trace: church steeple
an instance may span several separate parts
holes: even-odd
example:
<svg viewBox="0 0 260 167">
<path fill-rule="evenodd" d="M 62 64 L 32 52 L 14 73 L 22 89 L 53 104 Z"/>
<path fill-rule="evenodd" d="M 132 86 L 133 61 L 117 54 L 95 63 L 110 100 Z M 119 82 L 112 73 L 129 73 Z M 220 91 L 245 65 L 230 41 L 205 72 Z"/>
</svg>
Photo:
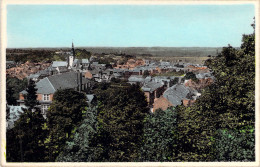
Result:
<svg viewBox="0 0 260 167">
<path fill-rule="evenodd" d="M 72 42 L 72 46 L 71 53 L 73 56 L 74 57 L 75 57 L 75 53 L 73 41 Z"/>
<path fill-rule="evenodd" d="M 73 66 L 73 64 L 75 57 L 75 53 L 73 41 L 72 42 L 72 48 L 70 54 L 68 58 L 68 67 L 70 70 Z"/>
</svg>

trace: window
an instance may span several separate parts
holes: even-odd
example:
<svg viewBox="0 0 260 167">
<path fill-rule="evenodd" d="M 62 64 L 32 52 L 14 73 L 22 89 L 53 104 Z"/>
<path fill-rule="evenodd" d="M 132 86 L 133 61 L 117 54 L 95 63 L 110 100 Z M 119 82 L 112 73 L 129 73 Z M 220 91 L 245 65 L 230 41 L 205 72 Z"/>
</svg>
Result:
<svg viewBox="0 0 260 167">
<path fill-rule="evenodd" d="M 42 114 L 45 115 L 47 110 L 48 110 L 49 106 L 50 105 L 42 105 Z"/>
<path fill-rule="evenodd" d="M 43 101 L 50 101 L 50 95 L 48 94 L 43 94 Z"/>
</svg>

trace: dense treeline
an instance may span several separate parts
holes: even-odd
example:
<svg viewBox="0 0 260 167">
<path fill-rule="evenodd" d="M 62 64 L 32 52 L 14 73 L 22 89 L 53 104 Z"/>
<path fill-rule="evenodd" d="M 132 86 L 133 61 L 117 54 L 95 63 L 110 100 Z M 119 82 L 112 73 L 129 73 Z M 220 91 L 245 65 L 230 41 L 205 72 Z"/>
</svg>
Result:
<svg viewBox="0 0 260 167">
<path fill-rule="evenodd" d="M 179 106 L 175 108 L 169 108 L 164 111 L 158 110 L 150 114 L 144 94 L 138 85 L 121 85 L 101 84 L 92 91 L 96 94 L 95 102 L 90 106 L 85 103 L 85 95 L 71 89 L 57 91 L 54 96 L 54 100 L 47 114 L 46 121 L 37 112 L 26 111 L 16 123 L 14 128 L 7 131 L 7 161 L 17 162 L 32 161 L 48 161 L 87 162 L 92 161 L 105 162 L 109 161 L 120 162 L 160 161 L 255 161 L 255 155 L 255 98 L 255 33 L 243 36 L 241 47 L 237 49 L 230 46 L 224 47 L 221 53 L 214 59 L 209 59 L 206 63 L 212 70 L 216 79 L 215 83 L 203 90 L 202 95 L 193 106 L 187 107 Z M 29 98 L 34 96 L 26 96 Z"/>
<path fill-rule="evenodd" d="M 26 88 L 28 84 L 28 82 L 26 78 L 22 79 L 24 80 L 19 80 L 18 78 L 12 77 L 8 77 L 7 75 L 6 80 L 6 99 L 8 104 L 11 105 L 17 105 L 16 99 L 17 101 L 19 98 L 19 92 L 20 92 Z"/>
<path fill-rule="evenodd" d="M 36 62 L 50 62 L 54 60 L 55 51 L 43 50 L 17 50 L 21 52 L 22 53 L 17 52 L 13 53 L 8 53 L 6 56 L 6 60 L 10 60 L 14 61 L 18 63 L 25 63 L 26 61 L 38 63 Z"/>
<path fill-rule="evenodd" d="M 37 63 L 40 62 L 46 62 L 50 63 L 53 61 L 64 61 L 66 60 L 68 55 L 64 53 L 56 53 L 56 50 L 50 50 L 38 49 L 34 50 L 30 49 L 9 49 L 8 51 L 7 49 L 6 60 L 14 61 L 18 63 L 24 63 L 28 61 Z M 80 59 L 87 58 L 89 59 L 91 55 L 92 54 L 84 49 L 76 49 L 75 51 L 76 55 L 75 56 Z M 70 52 L 70 50 L 64 50 L 64 52 Z"/>
</svg>

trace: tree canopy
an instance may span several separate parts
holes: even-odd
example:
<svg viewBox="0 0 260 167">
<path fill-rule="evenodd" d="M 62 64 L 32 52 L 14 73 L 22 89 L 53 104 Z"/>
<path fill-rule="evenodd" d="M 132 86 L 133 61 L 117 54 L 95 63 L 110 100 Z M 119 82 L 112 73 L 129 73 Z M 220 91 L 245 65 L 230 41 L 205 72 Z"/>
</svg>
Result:
<svg viewBox="0 0 260 167">
<path fill-rule="evenodd" d="M 44 147 L 39 145 L 39 142 L 43 142 L 44 139 L 47 134 L 47 131 L 43 129 L 43 126 L 45 122 L 45 120 L 42 115 L 40 109 L 36 108 L 36 109 L 33 113 L 32 110 L 26 110 L 22 113 L 20 117 L 15 123 L 15 124 L 14 128 L 7 130 L 6 137 L 7 135 L 7 161 L 10 162 L 43 162 L 44 160 Z"/>
<path fill-rule="evenodd" d="M 115 88 L 109 88 L 97 94 L 97 99 L 99 100 L 98 111 L 97 119 L 99 124 L 99 138 L 96 145 L 103 149 L 101 156 L 103 161 L 136 161 L 139 156 L 139 150 L 142 138 L 143 130 L 143 121 L 148 111 L 147 104 L 144 94 L 137 85 L 134 85 L 129 87 Z"/>
<path fill-rule="evenodd" d="M 39 103 L 37 99 L 37 89 L 35 84 L 34 81 L 30 80 L 29 79 L 29 83 L 27 88 L 26 89 L 27 94 L 25 96 L 25 106 L 29 107 L 27 108 L 30 109 L 34 109 L 32 108 L 38 107 L 36 106 L 40 104 Z"/>
<path fill-rule="evenodd" d="M 206 63 L 213 72 L 214 77 L 216 78 L 215 83 L 204 90 L 201 97 L 196 102 L 193 106 L 185 108 L 179 106 L 177 110 L 178 114 L 179 151 L 178 160 L 183 161 L 210 161 L 217 160 L 221 161 L 238 160 L 254 160 L 254 148 L 252 145 L 254 140 L 255 106 L 255 43 L 254 41 L 255 37 L 254 33 L 249 35 L 244 35 L 242 39 L 242 44 L 240 48 L 236 49 L 229 45 L 228 47 L 224 47 L 222 51 L 217 57 L 206 62 Z M 242 133 L 241 129 L 249 129 Z M 244 138 L 245 134 L 249 135 L 247 139 Z M 227 136 L 233 136 L 229 140 Z M 228 155 L 226 159 L 222 156 Z M 222 152 L 217 152 L 221 150 Z"/>
<path fill-rule="evenodd" d="M 91 108 L 87 108 L 82 112 L 84 113 L 82 122 L 79 124 L 78 128 L 75 133 L 72 140 L 66 142 L 66 145 L 59 155 L 56 160 L 58 162 L 86 162 L 93 161 L 94 158 L 95 160 L 95 153 L 97 150 L 96 148 L 91 146 L 91 141 L 97 133 L 97 116 L 96 118 L 97 111 L 95 107 Z"/>
<path fill-rule="evenodd" d="M 82 120 L 82 112 L 87 105 L 86 96 L 82 93 L 76 91 L 72 89 L 66 89 L 62 90 L 58 90 L 53 97 L 53 101 L 47 113 L 47 123 L 46 127 L 49 131 L 49 134 L 45 140 L 45 145 L 47 149 L 47 155 L 46 159 L 50 161 L 54 161 L 60 152 L 63 148 L 67 140 L 74 136 L 73 135 L 78 125 Z"/>
<path fill-rule="evenodd" d="M 176 149 L 177 143 L 177 117 L 176 113 L 173 108 L 168 108 L 168 109 L 164 111 L 160 109 L 156 110 L 155 112 L 147 115 L 144 121 L 144 136 L 143 143 L 141 149 L 141 153 L 140 160 L 143 161 L 172 161 L 175 156 Z"/>
</svg>

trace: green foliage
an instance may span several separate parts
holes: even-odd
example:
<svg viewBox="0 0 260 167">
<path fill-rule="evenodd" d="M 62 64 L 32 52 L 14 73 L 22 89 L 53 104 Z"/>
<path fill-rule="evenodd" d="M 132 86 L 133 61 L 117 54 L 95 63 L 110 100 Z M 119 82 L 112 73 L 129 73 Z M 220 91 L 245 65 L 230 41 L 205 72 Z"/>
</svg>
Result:
<svg viewBox="0 0 260 167">
<path fill-rule="evenodd" d="M 17 100 L 14 96 L 14 88 L 9 86 L 7 86 L 6 91 L 6 96 L 7 104 L 12 105 L 16 105 L 17 102 L 15 101 Z"/>
<path fill-rule="evenodd" d="M 97 94 L 97 99 L 99 100 L 98 111 L 98 116 L 99 130 L 98 134 L 99 136 L 96 140 L 96 146 L 103 150 L 100 155 L 99 161 L 136 161 L 139 157 L 139 151 L 142 138 L 143 130 L 143 120 L 145 116 L 148 111 L 147 104 L 145 97 L 139 86 L 134 85 L 129 87 L 113 88 L 109 88 Z"/>
<path fill-rule="evenodd" d="M 171 85 L 174 85 L 178 83 L 179 82 L 179 78 L 175 77 L 171 83 Z"/>
<path fill-rule="evenodd" d="M 55 54 L 55 51 L 45 50 L 41 49 L 37 50 L 27 49 L 10 49 L 12 50 L 7 50 L 6 60 L 12 60 L 16 62 L 23 63 L 27 62 L 25 61 L 34 62 L 50 62 L 55 60 L 53 58 Z"/>
<path fill-rule="evenodd" d="M 252 129 L 253 132 L 248 131 L 228 130 L 219 129 L 216 134 L 214 147 L 216 156 L 216 160 L 221 161 L 255 161 L 255 146 L 254 129 Z"/>
<path fill-rule="evenodd" d="M 10 105 L 15 105 L 18 103 L 15 101 L 19 99 L 19 92 L 20 92 L 25 89 L 26 89 L 28 83 L 27 79 L 19 80 L 18 78 L 12 77 L 8 77 L 7 75 L 6 82 L 6 95 L 7 103 Z"/>
<path fill-rule="evenodd" d="M 76 131 L 75 135 L 74 135 L 72 140 L 66 142 L 66 145 L 63 150 L 59 155 L 56 160 L 58 162 L 86 162 L 93 161 L 93 159 L 95 159 L 96 152 L 99 150 L 94 147 L 91 147 L 91 141 L 93 138 L 97 133 L 97 123 L 96 116 L 97 112 L 96 108 L 88 108 L 83 111 L 84 115 L 83 120 Z"/>
<path fill-rule="evenodd" d="M 27 89 L 26 87 L 27 94 L 25 96 L 25 107 L 26 105 L 29 109 L 30 110 L 36 107 L 39 103 L 37 99 L 37 89 L 35 84 L 34 81 L 30 80 Z"/>
<path fill-rule="evenodd" d="M 144 79 L 145 78 L 150 75 L 150 74 L 148 70 L 145 70 L 143 74 Z"/>
<path fill-rule="evenodd" d="M 7 162 L 43 162 L 44 160 L 44 147 L 39 145 L 39 143 L 43 142 L 44 138 L 47 134 L 46 135 L 47 131 L 42 129 L 43 125 L 45 121 L 39 109 L 36 108 L 34 112 L 30 110 L 25 110 L 21 115 L 19 119 L 15 122 L 15 126 L 11 129 L 7 130 L 6 137 L 7 135 Z"/>
<path fill-rule="evenodd" d="M 53 101 L 47 113 L 47 127 L 49 130 L 49 134 L 44 143 L 47 149 L 47 153 L 46 160 L 50 161 L 54 161 L 59 154 L 61 150 L 63 150 L 66 140 L 72 137 L 75 132 L 73 131 L 82 120 L 83 110 L 87 105 L 86 100 L 86 96 L 82 93 L 75 91 L 72 89 L 65 89 L 63 90 L 59 90 L 54 94 Z"/>
<path fill-rule="evenodd" d="M 144 136 L 143 143 L 141 149 L 141 155 L 140 157 L 141 161 L 169 161 L 173 160 L 173 157 L 175 157 L 175 153 L 177 144 L 177 120 L 176 113 L 173 108 L 168 108 L 167 110 L 163 111 L 161 109 L 157 110 L 153 113 L 147 115 L 144 121 Z"/>
<path fill-rule="evenodd" d="M 253 133 L 249 134 L 246 138 L 244 134 L 239 132 L 240 129 L 244 129 L 246 127 L 254 127 L 255 114 L 255 49 L 254 34 L 249 35 L 244 35 L 242 41 L 243 42 L 240 49 L 236 49 L 230 46 L 224 47 L 221 53 L 215 58 L 206 63 L 213 72 L 216 79 L 215 84 L 210 86 L 203 91 L 201 96 L 196 102 L 194 106 L 185 108 L 183 107 L 178 107 L 178 122 L 179 142 L 178 149 L 179 151 L 177 159 L 179 161 L 212 161 L 216 160 L 221 161 L 250 161 L 254 159 L 254 154 L 253 145 L 254 137 Z M 222 132 L 225 128 L 227 133 Z M 242 143 L 246 145 L 241 147 Z M 234 137 L 227 138 L 232 135 Z"/>
<path fill-rule="evenodd" d="M 199 80 L 197 79 L 195 74 L 193 72 L 189 72 L 185 74 L 184 78 L 187 80 L 191 79 L 192 80 L 196 82 Z"/>
<path fill-rule="evenodd" d="M 176 161 L 213 161 L 212 148 L 213 142 L 210 140 L 214 133 L 216 129 L 216 114 L 209 104 L 210 102 L 210 96 L 215 96 L 212 94 L 204 94 L 204 97 L 201 97 L 195 105 L 191 107 L 186 108 L 182 106 L 177 107 L 176 111 L 178 112 L 178 154 L 176 157 Z"/>
<path fill-rule="evenodd" d="M 91 57 L 91 53 L 84 49 L 76 49 L 75 51 L 75 55 L 77 59 L 89 59 Z"/>
</svg>

